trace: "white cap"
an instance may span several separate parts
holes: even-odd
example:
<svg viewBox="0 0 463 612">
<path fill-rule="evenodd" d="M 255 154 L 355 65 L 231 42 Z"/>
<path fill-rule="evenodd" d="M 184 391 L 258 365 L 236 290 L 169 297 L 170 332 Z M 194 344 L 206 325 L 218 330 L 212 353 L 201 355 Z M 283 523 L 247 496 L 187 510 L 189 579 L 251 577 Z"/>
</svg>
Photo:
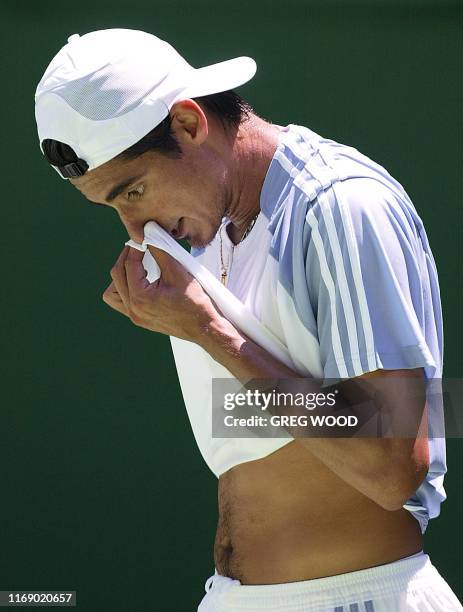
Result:
<svg viewBox="0 0 463 612">
<path fill-rule="evenodd" d="M 35 98 L 35 110 L 40 146 L 45 139 L 54 139 L 70 146 L 84 163 L 70 164 L 61 169 L 54 167 L 63 178 L 80 175 L 99 166 L 113 158 L 135 143 L 162 122 L 175 102 L 225 91 L 239 86 L 250 80 L 256 72 L 256 62 L 248 57 L 240 57 L 201 68 L 195 69 L 169 44 L 153 35 L 138 30 L 120 29 L 106 29 L 82 35 L 74 34 L 68 38 L 68 42 L 51 61 L 37 87 Z"/>
</svg>

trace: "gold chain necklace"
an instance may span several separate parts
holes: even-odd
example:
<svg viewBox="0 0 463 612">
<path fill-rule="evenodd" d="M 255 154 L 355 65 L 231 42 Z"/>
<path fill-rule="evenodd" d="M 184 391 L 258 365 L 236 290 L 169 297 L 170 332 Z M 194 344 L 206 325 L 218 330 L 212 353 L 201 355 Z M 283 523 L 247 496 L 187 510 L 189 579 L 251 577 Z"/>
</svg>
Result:
<svg viewBox="0 0 463 612">
<path fill-rule="evenodd" d="M 219 229 L 220 247 L 221 269 L 221 281 L 224 286 L 228 285 L 227 284 L 228 276 L 228 267 L 224 265 L 223 255 L 223 251 L 222 230 L 226 230 L 227 223 Z M 239 242 L 237 243 L 240 244 L 248 236 L 252 229 L 260 213 L 260 210 L 249 224 Z"/>
</svg>

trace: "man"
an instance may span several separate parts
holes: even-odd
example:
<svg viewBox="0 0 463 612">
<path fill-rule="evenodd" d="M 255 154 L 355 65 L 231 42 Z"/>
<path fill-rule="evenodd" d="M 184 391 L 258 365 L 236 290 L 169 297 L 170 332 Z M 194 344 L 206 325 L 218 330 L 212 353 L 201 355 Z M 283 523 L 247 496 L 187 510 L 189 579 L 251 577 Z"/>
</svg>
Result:
<svg viewBox="0 0 463 612">
<path fill-rule="evenodd" d="M 422 223 L 404 189 L 380 166 L 354 149 L 324 138 L 302 126 L 277 127 L 259 118 L 233 90 L 253 77 L 256 64 L 246 57 L 195 70 L 169 45 L 149 34 L 128 30 L 108 30 L 72 36 L 48 67 L 36 91 L 36 114 L 41 150 L 55 169 L 95 205 L 113 207 L 134 242 L 143 243 L 145 223 L 155 221 L 174 238 L 188 240 L 194 257 L 213 273 L 283 344 L 293 367 L 283 363 L 244 334 L 223 315 L 198 282 L 173 258 L 157 247 L 148 247 L 161 268 L 161 279 L 148 283 L 140 251 L 125 246 L 111 271 L 112 280 L 102 299 L 140 327 L 170 335 L 186 403 L 195 403 L 189 418 L 208 466 L 219 476 L 219 519 L 214 550 L 215 574 L 208 580 L 199 611 L 260 610 L 350 610 L 462 610 L 460 603 L 423 550 L 423 535 L 429 518 L 436 517 L 445 494 L 442 484 L 446 467 L 444 440 L 422 425 L 416 435 L 389 438 L 314 436 L 291 429 L 291 439 L 212 439 L 211 422 L 198 416 L 209 399 L 198 387 L 199 374 L 226 371 L 238 380 L 297 381 L 302 375 L 313 392 L 322 388 L 316 379 L 335 382 L 346 398 L 361 391 L 394 421 L 399 415 L 426 417 L 413 389 L 442 375 L 442 326 L 436 269 Z M 183 358 L 177 340 L 191 349 L 188 364 Z"/>
</svg>

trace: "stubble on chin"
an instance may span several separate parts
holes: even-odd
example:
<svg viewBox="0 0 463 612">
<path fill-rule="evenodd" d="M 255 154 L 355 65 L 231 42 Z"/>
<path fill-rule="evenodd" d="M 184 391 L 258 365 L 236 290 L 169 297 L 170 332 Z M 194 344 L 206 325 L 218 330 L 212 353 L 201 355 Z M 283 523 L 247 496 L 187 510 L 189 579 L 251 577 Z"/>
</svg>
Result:
<svg viewBox="0 0 463 612">
<path fill-rule="evenodd" d="M 193 237 L 189 242 L 190 246 L 194 248 L 200 249 L 209 246 L 214 239 L 220 227 L 221 223 L 221 219 L 212 230 L 210 234 L 205 238 Z"/>
<path fill-rule="evenodd" d="M 215 212 L 214 224 L 208 235 L 204 238 L 200 237 L 193 237 L 189 242 L 190 246 L 194 248 L 200 249 L 209 246 L 214 239 L 222 223 L 223 216 L 226 216 L 226 200 L 224 196 L 222 203 L 217 204 Z"/>
</svg>

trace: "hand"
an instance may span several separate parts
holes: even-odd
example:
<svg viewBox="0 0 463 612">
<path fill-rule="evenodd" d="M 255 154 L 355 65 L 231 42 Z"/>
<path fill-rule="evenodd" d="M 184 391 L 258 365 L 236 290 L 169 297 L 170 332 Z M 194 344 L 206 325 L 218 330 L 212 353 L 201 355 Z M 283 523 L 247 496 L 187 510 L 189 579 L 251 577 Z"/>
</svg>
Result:
<svg viewBox="0 0 463 612">
<path fill-rule="evenodd" d="M 126 310 L 123 302 L 116 288 L 114 281 L 113 280 L 103 293 L 102 298 L 105 303 L 115 310 L 126 316 L 129 316 Z"/>
<path fill-rule="evenodd" d="M 161 269 L 161 277 L 153 283 L 149 283 L 142 262 L 144 253 L 127 246 L 123 250 L 111 271 L 112 281 L 102 296 L 105 303 L 115 310 L 130 318 L 135 325 L 151 330 L 191 341 L 198 342 L 212 322 L 222 318 L 212 301 L 194 277 L 179 263 L 167 253 L 152 246 L 148 247 Z"/>
</svg>

